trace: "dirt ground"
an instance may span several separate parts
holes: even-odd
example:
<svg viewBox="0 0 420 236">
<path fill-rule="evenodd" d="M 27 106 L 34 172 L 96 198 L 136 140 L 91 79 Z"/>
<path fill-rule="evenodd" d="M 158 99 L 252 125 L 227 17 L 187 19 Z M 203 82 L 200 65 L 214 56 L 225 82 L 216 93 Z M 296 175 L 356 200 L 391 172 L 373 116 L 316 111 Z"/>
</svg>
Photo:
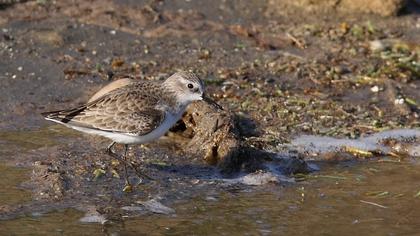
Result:
<svg viewBox="0 0 420 236">
<path fill-rule="evenodd" d="M 355 138 L 387 129 L 420 127 L 419 117 L 420 97 L 420 29 L 419 6 L 413 1 L 396 16 L 388 17 L 357 12 L 313 11 L 309 14 L 300 7 L 277 1 L 184 1 L 134 1 L 130 0 L 48 1 L 30 1 L 0 6 L 0 102 L 0 127 L 3 133 L 22 132 L 30 139 L 33 130 L 39 130 L 36 150 L 13 148 L 9 163 L 33 169 L 32 179 L 25 186 L 33 190 L 33 203 L 2 207 L 2 215 L 5 219 L 48 204 L 50 209 L 74 206 L 76 201 L 80 210 L 89 206 L 99 212 L 117 217 L 119 208 L 108 207 L 128 205 L 132 199 L 147 199 L 156 195 L 180 198 L 208 185 L 200 182 L 215 175 L 214 166 L 207 165 L 200 156 L 191 157 L 183 153 L 182 142 L 175 142 L 170 137 L 156 143 L 132 148 L 132 156 L 142 156 L 143 168 L 159 179 L 142 185 L 142 189 L 128 195 L 121 192 L 122 179 L 115 178 L 121 168 L 102 153 L 107 141 L 102 139 L 84 136 L 52 126 L 38 114 L 44 111 L 72 107 L 83 103 L 100 88 L 112 80 L 128 75 L 133 75 L 140 79 L 161 80 L 178 70 L 192 70 L 205 80 L 210 95 L 235 117 L 235 126 L 241 143 L 256 150 L 275 152 L 297 135 L 308 134 Z M 13 139 L 3 134 L 4 143 Z M 220 188 L 220 184 L 214 183 L 212 188 Z"/>
</svg>

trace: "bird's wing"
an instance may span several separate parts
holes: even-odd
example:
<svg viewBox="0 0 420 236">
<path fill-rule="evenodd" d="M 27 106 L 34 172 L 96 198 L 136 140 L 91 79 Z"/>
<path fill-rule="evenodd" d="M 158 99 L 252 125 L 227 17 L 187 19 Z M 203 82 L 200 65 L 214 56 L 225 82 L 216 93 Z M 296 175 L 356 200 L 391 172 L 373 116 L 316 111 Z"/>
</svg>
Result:
<svg viewBox="0 0 420 236">
<path fill-rule="evenodd" d="M 140 89 L 133 90 L 124 88 L 117 91 L 113 92 L 85 105 L 71 109 L 58 111 L 48 112 L 42 114 L 47 119 L 72 126 L 121 133 L 127 133 L 137 135 L 144 135 L 152 131 L 162 123 L 165 117 L 165 112 L 157 107 L 159 99 L 155 94 L 147 93 Z"/>
</svg>

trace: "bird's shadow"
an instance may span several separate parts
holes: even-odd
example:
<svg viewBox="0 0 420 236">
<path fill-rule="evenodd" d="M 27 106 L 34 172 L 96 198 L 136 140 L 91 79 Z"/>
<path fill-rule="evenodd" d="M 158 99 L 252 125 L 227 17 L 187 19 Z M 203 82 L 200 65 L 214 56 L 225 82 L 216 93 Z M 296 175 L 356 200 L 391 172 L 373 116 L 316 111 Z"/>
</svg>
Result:
<svg viewBox="0 0 420 236">
<path fill-rule="evenodd" d="M 420 14 L 420 2 L 418 1 L 414 1 L 415 0 L 411 1 L 407 1 L 406 6 L 400 11 L 398 15 L 402 16 L 405 15 L 416 15 Z"/>
<path fill-rule="evenodd" d="M 218 168 L 214 166 L 210 166 L 204 163 L 202 164 L 174 164 L 172 163 L 167 165 L 163 165 L 152 163 L 143 164 L 143 168 L 147 169 L 155 174 L 162 173 L 168 174 L 177 177 L 186 177 L 204 180 L 207 180 L 223 178 L 223 174 L 221 172 Z"/>
</svg>

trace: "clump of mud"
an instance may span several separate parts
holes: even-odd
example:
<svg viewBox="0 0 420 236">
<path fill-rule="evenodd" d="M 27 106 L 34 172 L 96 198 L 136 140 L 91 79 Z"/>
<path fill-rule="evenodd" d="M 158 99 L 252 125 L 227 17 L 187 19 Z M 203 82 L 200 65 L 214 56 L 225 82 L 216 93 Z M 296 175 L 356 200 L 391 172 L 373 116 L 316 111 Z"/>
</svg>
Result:
<svg viewBox="0 0 420 236">
<path fill-rule="evenodd" d="M 277 0 L 271 0 L 270 2 L 273 6 L 277 6 L 277 10 L 281 10 L 280 6 L 285 3 L 296 6 L 303 9 L 307 11 L 312 11 L 324 12 L 334 10 L 338 10 L 339 12 L 352 13 L 372 13 L 377 14 L 383 16 L 392 16 L 397 14 L 405 5 L 407 1 L 405 0 L 372 0 L 368 1 L 362 0 L 343 0 L 339 1 L 335 0 L 319 0 L 315 1 L 311 0 L 281 1 Z"/>
</svg>

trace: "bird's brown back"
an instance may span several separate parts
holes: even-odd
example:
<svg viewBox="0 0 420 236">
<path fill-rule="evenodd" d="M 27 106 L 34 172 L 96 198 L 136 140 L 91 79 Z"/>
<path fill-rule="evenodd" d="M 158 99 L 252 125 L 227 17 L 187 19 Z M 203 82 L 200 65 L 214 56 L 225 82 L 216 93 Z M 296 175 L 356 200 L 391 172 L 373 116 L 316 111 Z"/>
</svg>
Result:
<svg viewBox="0 0 420 236">
<path fill-rule="evenodd" d="M 72 109 L 43 113 L 46 118 L 73 126 L 114 132 L 129 133 L 139 135 L 147 134 L 160 125 L 164 119 L 165 115 L 164 111 L 158 107 L 163 106 L 172 106 L 175 104 L 169 104 L 175 100 L 167 98 L 172 94 L 163 94 L 168 92 L 158 83 L 147 81 L 143 81 L 133 83 L 112 91 L 96 100 L 84 105 Z"/>
</svg>

